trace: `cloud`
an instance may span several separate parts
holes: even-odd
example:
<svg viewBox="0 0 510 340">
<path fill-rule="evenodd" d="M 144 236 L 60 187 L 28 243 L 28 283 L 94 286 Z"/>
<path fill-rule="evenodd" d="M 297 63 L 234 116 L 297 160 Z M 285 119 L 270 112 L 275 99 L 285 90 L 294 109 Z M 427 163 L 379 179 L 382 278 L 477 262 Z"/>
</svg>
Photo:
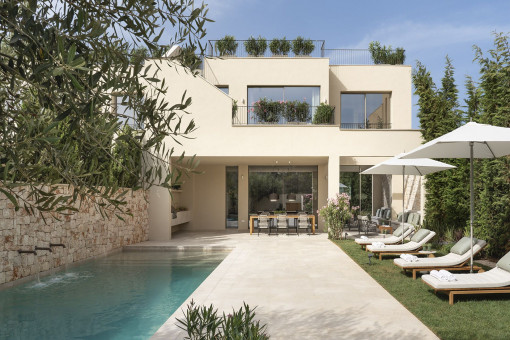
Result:
<svg viewBox="0 0 510 340">
<path fill-rule="evenodd" d="M 454 45 L 455 44 L 476 44 L 477 42 L 492 41 L 493 39 L 492 32 L 510 32 L 510 25 L 496 27 L 492 25 L 485 24 L 477 25 L 464 25 L 423 23 L 410 21 L 406 21 L 401 23 L 389 25 L 380 26 L 373 31 L 367 34 L 357 43 L 349 48 L 366 48 L 371 41 L 379 41 L 384 45 L 391 45 L 394 47 L 403 47 L 407 50 L 412 50 L 417 51 Z"/>
</svg>

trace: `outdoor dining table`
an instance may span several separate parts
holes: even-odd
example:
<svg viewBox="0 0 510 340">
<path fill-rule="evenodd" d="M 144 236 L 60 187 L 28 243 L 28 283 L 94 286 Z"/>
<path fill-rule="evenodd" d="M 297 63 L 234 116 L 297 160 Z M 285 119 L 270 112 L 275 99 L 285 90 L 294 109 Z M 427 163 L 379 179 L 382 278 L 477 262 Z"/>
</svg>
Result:
<svg viewBox="0 0 510 340">
<path fill-rule="evenodd" d="M 251 214 L 249 223 L 250 229 L 250 236 L 253 232 L 254 226 L 254 220 L 257 219 L 258 219 L 258 215 L 252 215 Z M 312 230 L 312 234 L 315 234 L 315 215 L 311 214 L 312 215 L 307 215 L 308 218 L 311 218 L 312 222 L 311 224 Z M 286 215 L 286 217 L 290 219 L 291 218 L 297 219 L 300 216 L 296 214 L 292 214 L 294 215 Z M 271 218 L 275 219 L 279 215 L 267 215 L 267 217 L 271 219 Z"/>
</svg>

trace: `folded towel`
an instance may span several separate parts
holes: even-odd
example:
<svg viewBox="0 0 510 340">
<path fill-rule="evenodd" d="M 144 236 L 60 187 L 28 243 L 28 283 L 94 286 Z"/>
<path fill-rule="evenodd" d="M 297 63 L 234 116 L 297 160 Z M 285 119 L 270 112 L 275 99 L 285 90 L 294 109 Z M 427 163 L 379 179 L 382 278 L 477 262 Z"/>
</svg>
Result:
<svg viewBox="0 0 510 340">
<path fill-rule="evenodd" d="M 449 282 L 453 281 L 457 281 L 456 280 L 455 276 L 448 271 L 444 270 L 440 270 L 439 272 L 441 276 L 445 277 Z"/>
<path fill-rule="evenodd" d="M 446 281 L 450 282 L 452 281 L 456 281 L 456 279 L 453 274 L 445 270 L 439 270 L 441 271 L 433 270 L 430 273 L 430 275 L 436 278 L 441 281 Z"/>
<path fill-rule="evenodd" d="M 378 248 L 384 248 L 386 245 L 382 242 L 373 242 L 372 245 L 373 247 Z"/>
<path fill-rule="evenodd" d="M 410 254 L 402 254 L 399 256 L 407 262 L 416 262 L 418 261 L 418 257 Z"/>
<path fill-rule="evenodd" d="M 367 240 L 369 238 L 366 236 L 361 236 L 360 238 L 363 240 Z"/>
</svg>

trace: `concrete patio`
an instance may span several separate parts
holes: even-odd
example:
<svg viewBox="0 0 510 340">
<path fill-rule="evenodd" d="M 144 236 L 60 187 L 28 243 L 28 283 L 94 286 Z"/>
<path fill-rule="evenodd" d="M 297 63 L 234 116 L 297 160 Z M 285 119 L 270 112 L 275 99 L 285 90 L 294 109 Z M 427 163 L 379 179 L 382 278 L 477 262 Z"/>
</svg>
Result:
<svg viewBox="0 0 510 340">
<path fill-rule="evenodd" d="M 176 318 L 182 318 L 182 311 L 192 299 L 199 304 L 213 304 L 221 311 L 229 312 L 234 308 L 238 309 L 245 302 L 256 308 L 256 318 L 267 325 L 267 332 L 272 339 L 366 339 L 370 338 L 385 339 L 402 339 L 407 338 L 438 339 L 431 331 L 387 292 L 340 249 L 328 240 L 325 234 L 313 235 L 286 235 L 272 236 L 241 233 L 181 233 L 169 242 L 146 242 L 126 248 L 137 249 L 154 249 L 162 247 L 168 250 L 198 249 L 211 250 L 233 249 L 227 257 L 155 334 L 151 339 L 182 339 L 185 335 L 176 325 Z"/>
</svg>

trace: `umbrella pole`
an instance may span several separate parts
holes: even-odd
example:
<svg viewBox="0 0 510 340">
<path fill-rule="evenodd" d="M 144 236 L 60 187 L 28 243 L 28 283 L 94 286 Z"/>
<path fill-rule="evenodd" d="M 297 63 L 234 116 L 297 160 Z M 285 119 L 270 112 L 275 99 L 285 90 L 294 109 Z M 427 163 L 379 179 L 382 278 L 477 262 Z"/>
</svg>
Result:
<svg viewBox="0 0 510 340">
<path fill-rule="evenodd" d="M 404 201 L 405 197 L 404 182 L 405 184 L 404 178 L 405 170 L 405 166 L 403 166 L 402 169 L 402 185 L 403 183 L 402 190 L 402 211 L 401 218 L 402 236 L 402 245 L 404 242 L 404 236 L 403 238 L 404 232 L 404 207 L 405 209 Z"/>
<path fill-rule="evenodd" d="M 470 270 L 471 274 L 473 271 L 473 232 L 474 212 L 474 184 L 473 175 L 474 171 L 473 158 L 473 150 L 474 142 L 470 142 L 469 144 L 470 148 L 470 231 L 471 247 Z"/>
</svg>

